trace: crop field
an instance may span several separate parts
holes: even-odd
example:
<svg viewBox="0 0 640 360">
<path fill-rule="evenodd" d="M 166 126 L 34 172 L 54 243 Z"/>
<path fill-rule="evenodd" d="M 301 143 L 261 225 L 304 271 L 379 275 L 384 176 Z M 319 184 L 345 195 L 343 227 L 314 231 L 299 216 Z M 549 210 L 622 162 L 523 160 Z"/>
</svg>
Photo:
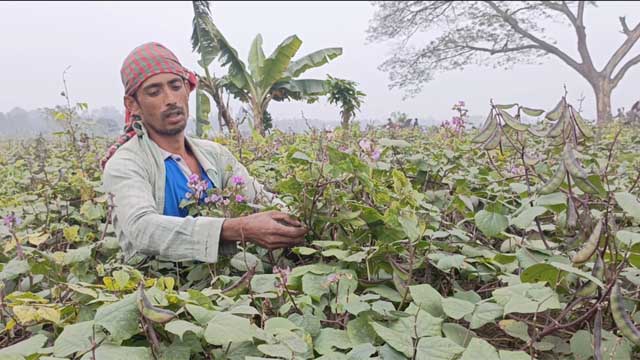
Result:
<svg viewBox="0 0 640 360">
<path fill-rule="evenodd" d="M 640 272 L 640 130 L 618 122 L 596 129 L 563 99 L 554 110 L 544 111 L 513 104 L 488 106 L 489 117 L 478 130 L 451 123 L 438 127 L 376 128 L 326 131 L 312 128 L 300 135 L 275 131 L 263 137 L 255 131 L 250 137 L 229 136 L 210 139 L 224 145 L 310 229 L 304 245 L 276 252 L 241 243 L 237 251 L 214 264 L 165 261 L 161 258 L 135 258 L 125 262 L 110 222 L 113 206 L 110 196 L 101 191 L 101 171 L 97 162 L 111 140 L 84 136 L 71 128 L 48 140 L 43 138 L 2 142 L 0 156 L 0 237 L 0 359 L 243 359 L 247 358 L 322 359 L 637 359 L 640 355 L 639 306 Z M 260 204 L 247 204 L 242 195 L 244 179 L 237 179 L 236 186 L 223 192 L 211 191 L 207 204 L 183 201 L 192 216 L 236 217 L 265 208 Z"/>
</svg>

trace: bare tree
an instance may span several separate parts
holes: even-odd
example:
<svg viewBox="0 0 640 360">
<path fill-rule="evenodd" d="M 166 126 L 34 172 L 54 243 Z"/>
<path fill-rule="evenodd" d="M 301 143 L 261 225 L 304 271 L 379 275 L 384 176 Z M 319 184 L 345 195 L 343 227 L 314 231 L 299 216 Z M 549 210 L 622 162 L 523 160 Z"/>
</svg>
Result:
<svg viewBox="0 0 640 360">
<path fill-rule="evenodd" d="M 596 2 L 574 1 L 570 2 L 562 1 L 391 1 L 373 3 L 377 8 L 368 31 L 370 41 L 398 40 L 397 50 L 379 68 L 390 73 L 391 87 L 404 88 L 410 96 L 420 91 L 422 84 L 431 80 L 436 72 L 458 69 L 471 64 L 492 64 L 496 67 L 508 67 L 516 63 L 539 63 L 542 57 L 549 55 L 556 56 L 586 79 L 593 89 L 596 99 L 598 124 L 605 123 L 611 119 L 611 93 L 632 66 L 640 63 L 640 54 L 623 61 L 640 37 L 640 22 L 631 29 L 622 15 L 619 19 L 624 39 L 601 70 L 595 68 L 587 43 L 587 34 L 584 18 L 586 4 L 596 7 Z M 556 46 L 556 42 L 547 34 L 543 25 L 552 21 L 564 23 L 572 27 L 576 34 L 579 59 L 572 57 L 564 50 Z M 436 38 L 420 48 L 409 44 L 419 32 L 438 32 Z"/>
</svg>

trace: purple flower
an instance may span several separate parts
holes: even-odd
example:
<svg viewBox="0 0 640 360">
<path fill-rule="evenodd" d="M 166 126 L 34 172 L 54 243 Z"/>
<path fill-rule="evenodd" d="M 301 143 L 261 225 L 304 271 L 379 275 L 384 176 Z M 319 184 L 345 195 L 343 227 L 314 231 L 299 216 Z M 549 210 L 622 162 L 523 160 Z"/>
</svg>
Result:
<svg viewBox="0 0 640 360">
<path fill-rule="evenodd" d="M 184 195 L 188 199 L 192 197 L 196 199 L 200 199 L 204 196 L 206 191 L 208 187 L 208 184 L 206 180 L 201 180 L 198 174 L 192 173 L 188 178 L 187 185 L 191 192 Z"/>
<path fill-rule="evenodd" d="M 242 195 L 239 194 L 235 196 L 235 201 L 238 202 L 243 202 L 245 201 L 245 197 Z"/>
<path fill-rule="evenodd" d="M 14 229 L 13 228 L 21 223 L 21 220 L 18 216 L 17 218 L 13 212 L 12 213 L 3 217 L 3 221 L 4 225 L 10 229 Z"/>
<path fill-rule="evenodd" d="M 225 199 L 222 201 L 223 205 L 228 206 L 230 204 L 230 200 L 229 199 Z"/>
<path fill-rule="evenodd" d="M 334 273 L 327 276 L 327 283 L 329 283 L 329 284 L 337 282 L 340 278 L 340 276 L 336 273 Z"/>
<path fill-rule="evenodd" d="M 245 179 L 241 176 L 233 176 L 231 180 L 233 184 L 238 186 L 240 185 L 244 185 L 245 183 Z"/>
<path fill-rule="evenodd" d="M 381 153 L 382 152 L 378 149 L 375 149 L 371 155 L 371 158 L 375 161 L 379 160 Z"/>
<path fill-rule="evenodd" d="M 463 107 L 465 106 L 465 102 L 461 100 L 458 102 L 459 107 L 460 106 Z"/>
<path fill-rule="evenodd" d="M 190 185 L 194 185 L 198 182 L 199 178 L 199 175 L 194 173 L 188 177 L 188 184 Z"/>
<path fill-rule="evenodd" d="M 367 138 L 360 140 L 358 144 L 365 152 L 371 152 L 372 150 L 372 144 Z"/>
</svg>

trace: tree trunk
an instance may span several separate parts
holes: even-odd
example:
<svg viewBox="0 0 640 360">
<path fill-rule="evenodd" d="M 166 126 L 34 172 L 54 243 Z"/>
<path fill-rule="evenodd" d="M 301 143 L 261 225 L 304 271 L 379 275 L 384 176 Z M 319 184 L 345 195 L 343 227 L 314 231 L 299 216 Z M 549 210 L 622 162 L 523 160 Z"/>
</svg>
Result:
<svg viewBox="0 0 640 360">
<path fill-rule="evenodd" d="M 265 135 L 265 131 L 263 121 L 263 117 L 264 111 L 258 106 L 253 106 L 252 109 L 254 122 L 253 123 L 254 129 L 256 130 L 263 136 Z"/>
<path fill-rule="evenodd" d="M 597 109 L 597 119 L 596 124 L 599 126 L 609 123 L 611 120 L 611 95 L 613 88 L 608 80 L 609 79 L 597 79 L 599 80 L 591 84 L 595 94 Z"/>
<path fill-rule="evenodd" d="M 342 115 L 342 120 L 341 125 L 343 129 L 348 130 L 349 128 L 349 124 L 350 118 L 349 114 L 345 113 L 343 114 Z"/>
<path fill-rule="evenodd" d="M 235 121 L 231 115 L 229 111 L 227 106 L 226 106 L 222 97 L 222 90 L 216 87 L 211 94 L 213 99 L 216 104 L 219 113 L 224 121 L 225 125 L 226 125 L 230 132 L 237 130 L 237 126 Z"/>
</svg>

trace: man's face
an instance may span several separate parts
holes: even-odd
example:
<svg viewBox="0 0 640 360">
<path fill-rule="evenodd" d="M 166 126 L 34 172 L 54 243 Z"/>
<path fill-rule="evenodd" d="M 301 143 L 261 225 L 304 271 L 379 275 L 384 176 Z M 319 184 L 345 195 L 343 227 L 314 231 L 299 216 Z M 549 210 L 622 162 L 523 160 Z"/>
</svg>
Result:
<svg viewBox="0 0 640 360">
<path fill-rule="evenodd" d="M 135 97 L 131 96 L 125 96 L 125 106 L 135 115 L 141 116 L 143 122 L 150 132 L 163 136 L 173 136 L 183 132 L 186 126 L 189 113 L 188 108 L 188 102 L 190 90 L 189 85 L 183 78 L 177 75 L 169 73 L 161 73 L 153 76 L 144 81 L 136 92 Z"/>
</svg>

